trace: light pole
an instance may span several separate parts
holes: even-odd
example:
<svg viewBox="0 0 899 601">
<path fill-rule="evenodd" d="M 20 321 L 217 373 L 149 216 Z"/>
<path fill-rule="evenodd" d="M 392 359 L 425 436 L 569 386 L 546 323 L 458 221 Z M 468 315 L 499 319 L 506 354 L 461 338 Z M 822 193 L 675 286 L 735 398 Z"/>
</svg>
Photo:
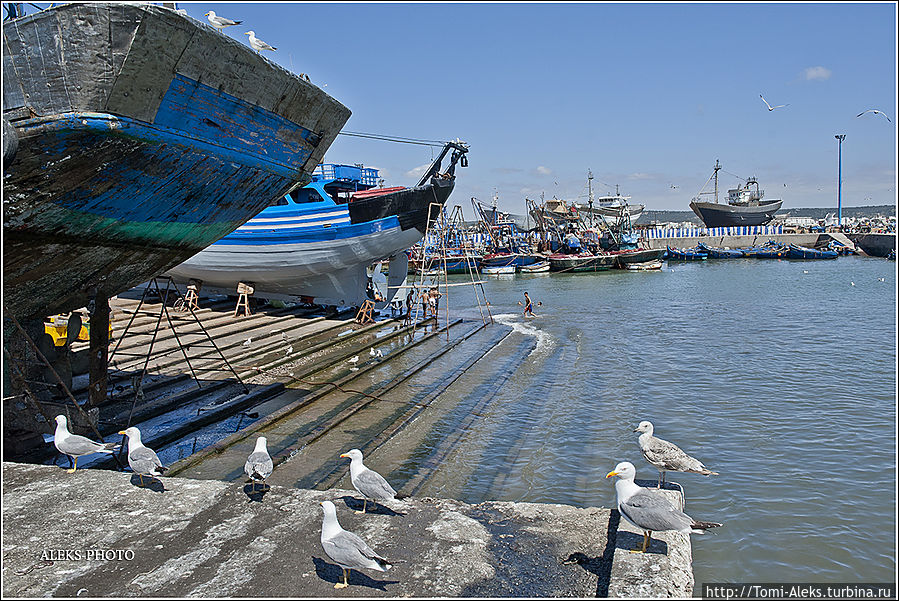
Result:
<svg viewBox="0 0 899 601">
<path fill-rule="evenodd" d="M 841 208 L 841 186 L 842 182 L 841 175 L 841 153 L 842 143 L 846 136 L 845 134 L 835 135 L 835 138 L 839 141 L 838 164 L 838 225 L 841 230 L 842 225 Z"/>
</svg>

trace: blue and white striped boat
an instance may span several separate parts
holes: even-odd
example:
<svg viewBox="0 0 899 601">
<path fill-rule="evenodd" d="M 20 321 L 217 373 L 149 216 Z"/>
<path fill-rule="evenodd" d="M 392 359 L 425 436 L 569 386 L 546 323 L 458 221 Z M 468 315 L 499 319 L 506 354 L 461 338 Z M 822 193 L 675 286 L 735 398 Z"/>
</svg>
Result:
<svg viewBox="0 0 899 601">
<path fill-rule="evenodd" d="M 438 212 L 454 188 L 454 164 L 468 149 L 462 145 L 451 142 L 417 185 L 411 188 L 372 188 L 377 180 L 377 170 L 346 166 L 320 166 L 312 183 L 289 193 L 232 233 L 168 272 L 176 282 L 199 281 L 202 291 L 234 294 L 239 282 L 252 285 L 258 297 L 326 305 L 357 306 L 367 299 L 368 279 L 366 268 L 378 261 L 389 258 L 388 287 L 401 285 L 407 274 L 408 258 L 404 251 L 423 238 L 430 210 Z M 440 174 L 440 161 L 451 146 L 453 152 L 448 170 Z M 381 293 L 387 303 L 395 295 L 396 288 L 389 288 Z"/>
</svg>

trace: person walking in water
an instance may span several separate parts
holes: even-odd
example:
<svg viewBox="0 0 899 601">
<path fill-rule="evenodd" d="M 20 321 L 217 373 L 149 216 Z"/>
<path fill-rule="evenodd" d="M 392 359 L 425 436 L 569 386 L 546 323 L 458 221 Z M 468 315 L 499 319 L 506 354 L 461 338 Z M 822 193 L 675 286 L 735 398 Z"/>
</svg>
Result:
<svg viewBox="0 0 899 601">
<path fill-rule="evenodd" d="M 533 312 L 533 304 L 527 292 L 525 292 L 524 295 L 525 300 L 523 304 L 520 300 L 517 304 L 524 306 L 524 316 L 534 317 L 535 315 Z M 538 302 L 538 307 L 543 304 Z"/>
</svg>

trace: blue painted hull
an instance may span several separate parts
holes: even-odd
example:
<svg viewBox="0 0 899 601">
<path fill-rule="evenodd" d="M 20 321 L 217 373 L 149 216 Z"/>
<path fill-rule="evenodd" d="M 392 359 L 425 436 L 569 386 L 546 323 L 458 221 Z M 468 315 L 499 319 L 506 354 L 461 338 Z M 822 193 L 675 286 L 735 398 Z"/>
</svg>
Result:
<svg viewBox="0 0 899 601">
<path fill-rule="evenodd" d="M 13 126 L 19 146 L 4 170 L 4 289 L 6 306 L 19 318 L 37 318 L 85 306 L 92 295 L 112 296 L 165 271 L 228 234 L 292 188 L 305 183 L 350 113 L 325 93 L 206 26 L 158 6 L 64 5 L 18 20 L 3 32 L 10 54 L 4 58 L 17 69 L 4 74 L 4 119 Z M 274 86 L 286 95 L 273 105 L 265 94 Z M 41 71 L 21 66 L 40 63 L 50 79 L 36 78 Z M 110 62 L 95 60 L 109 54 Z"/>
<path fill-rule="evenodd" d="M 681 250 L 668 247 L 665 257 L 668 260 L 688 261 L 705 260 L 709 257 L 708 253 L 690 250 Z"/>
<path fill-rule="evenodd" d="M 835 259 L 839 256 L 837 251 L 812 249 L 793 244 L 791 244 L 787 252 L 786 258 L 793 259 Z"/>
</svg>

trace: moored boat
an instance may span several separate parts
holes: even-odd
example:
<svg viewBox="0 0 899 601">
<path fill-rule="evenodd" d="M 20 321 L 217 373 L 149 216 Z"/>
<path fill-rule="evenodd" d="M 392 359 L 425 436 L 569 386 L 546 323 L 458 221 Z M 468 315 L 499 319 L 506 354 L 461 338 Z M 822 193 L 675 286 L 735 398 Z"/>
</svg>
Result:
<svg viewBox="0 0 899 601">
<path fill-rule="evenodd" d="M 496 265 L 494 266 L 481 266 L 481 273 L 487 275 L 513 274 L 516 273 L 516 265 Z"/>
<path fill-rule="evenodd" d="M 625 264 L 625 269 L 632 271 L 650 271 L 661 270 L 662 266 L 662 261 L 658 260 L 652 260 L 644 262 L 630 263 Z"/>
<path fill-rule="evenodd" d="M 779 259 L 786 258 L 789 250 L 788 246 L 776 242 L 772 240 L 760 246 L 744 249 L 744 255 L 749 258 L 774 259 Z"/>
<path fill-rule="evenodd" d="M 715 259 L 742 258 L 746 256 L 742 249 L 736 249 L 713 247 L 708 246 L 701 242 L 697 244 L 697 249 L 706 252 L 710 258 Z"/>
<path fill-rule="evenodd" d="M 550 264 L 548 260 L 542 261 L 528 265 L 525 265 L 518 267 L 518 271 L 522 273 L 542 273 L 550 271 Z"/>
<path fill-rule="evenodd" d="M 167 8 L 149 4 L 75 3 L 56 6 L 4 23 L 4 140 L 15 137 L 16 149 L 4 162 L 4 302 L 15 317 L 37 318 L 86 306 L 92 297 L 111 297 L 183 261 L 230 232 L 290 190 L 311 180 L 311 173 L 349 117 L 350 111 L 322 90 L 211 27 Z"/>
<path fill-rule="evenodd" d="M 787 251 L 786 258 L 793 259 L 836 259 L 839 255 L 837 251 L 833 250 L 821 250 L 809 248 L 794 244 L 790 244 Z"/>
<path fill-rule="evenodd" d="M 891 252 L 895 254 L 897 242 L 897 235 L 895 231 L 891 233 L 851 233 L 847 235 L 850 240 L 867 255 L 875 257 L 888 257 Z"/>
<path fill-rule="evenodd" d="M 665 258 L 669 260 L 689 261 L 704 260 L 709 256 L 707 252 L 696 249 L 678 249 L 668 246 Z"/>
<path fill-rule="evenodd" d="M 575 273 L 605 271 L 614 267 L 616 263 L 616 259 L 615 255 L 602 254 L 597 255 L 586 253 L 576 255 L 556 253 L 551 255 L 547 258 L 550 264 L 550 272 L 556 272 Z"/>
<path fill-rule="evenodd" d="M 628 265 L 637 263 L 642 264 L 662 259 L 666 251 L 665 249 L 648 249 L 639 248 L 635 249 L 625 250 L 614 253 L 617 258 L 617 267 L 626 269 Z"/>
</svg>

